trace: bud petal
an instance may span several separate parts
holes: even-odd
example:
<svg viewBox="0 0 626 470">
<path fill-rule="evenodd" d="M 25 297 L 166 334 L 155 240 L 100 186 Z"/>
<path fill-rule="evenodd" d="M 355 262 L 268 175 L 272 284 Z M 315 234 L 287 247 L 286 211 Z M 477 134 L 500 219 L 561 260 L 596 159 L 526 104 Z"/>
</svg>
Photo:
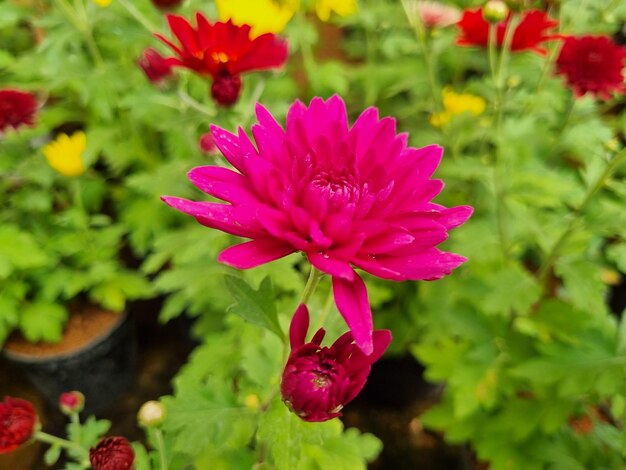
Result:
<svg viewBox="0 0 626 470">
<path fill-rule="evenodd" d="M 93 470 L 131 470 L 135 457 L 133 449 L 127 439 L 123 437 L 115 436 L 103 438 L 96 446 L 89 449 L 89 459 Z"/>
<path fill-rule="evenodd" d="M 79 391 L 73 391 L 69 392 L 61 393 L 59 400 L 59 407 L 62 412 L 67 415 L 70 415 L 74 413 L 79 413 L 83 410 L 85 402 L 85 396 Z"/>
<path fill-rule="evenodd" d="M 292 321 L 290 332 L 290 339 L 292 350 L 283 373 L 281 385 L 282 398 L 286 405 L 303 420 L 313 422 L 325 421 L 340 416 L 342 408 L 360 392 L 366 381 L 372 365 L 385 351 L 391 340 L 391 333 L 386 330 L 374 330 L 373 339 L 374 349 L 372 354 L 368 356 L 364 355 L 353 339 L 351 331 L 346 333 L 336 340 L 332 347 L 321 347 L 321 343 L 323 329 L 319 329 L 310 343 L 304 343 L 307 332 L 309 321 L 308 311 L 305 305 L 300 305 Z"/>
<path fill-rule="evenodd" d="M 490 0 L 483 6 L 483 15 L 486 20 L 491 23 L 498 23 L 506 19 L 509 13 L 509 9 L 507 5 L 501 0 Z"/>
<path fill-rule="evenodd" d="M 165 416 L 165 409 L 162 403 L 152 400 L 143 404 L 139 410 L 137 417 L 139 424 L 144 427 L 158 427 L 163 423 Z"/>
</svg>

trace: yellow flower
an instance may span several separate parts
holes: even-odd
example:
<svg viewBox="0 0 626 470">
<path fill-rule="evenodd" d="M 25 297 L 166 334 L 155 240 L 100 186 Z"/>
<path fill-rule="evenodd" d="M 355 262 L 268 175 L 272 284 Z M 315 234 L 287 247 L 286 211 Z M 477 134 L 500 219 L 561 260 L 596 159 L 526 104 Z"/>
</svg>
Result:
<svg viewBox="0 0 626 470">
<path fill-rule="evenodd" d="M 316 0 L 315 5 L 315 10 L 320 20 L 325 21 L 329 20 L 331 12 L 335 12 L 341 16 L 347 16 L 355 12 L 357 7 L 357 0 Z"/>
<path fill-rule="evenodd" d="M 66 134 L 61 134 L 53 141 L 44 146 L 43 152 L 50 166 L 55 170 L 64 175 L 69 177 L 78 176 L 84 173 L 85 167 L 82 158 L 82 154 L 86 148 L 86 136 L 84 132 L 76 132 L 70 137 Z"/>
<path fill-rule="evenodd" d="M 236 25 L 247 24 L 252 27 L 252 36 L 256 37 L 266 33 L 279 33 L 283 31 L 299 7 L 299 0 L 215 0 L 220 20 L 225 21 L 231 19 Z"/>
<path fill-rule="evenodd" d="M 430 115 L 430 123 L 435 127 L 441 127 L 449 123 L 453 116 L 468 112 L 476 116 L 482 114 L 487 106 L 485 100 L 481 97 L 466 93 L 457 93 L 447 86 L 442 93 L 444 111 Z"/>
<path fill-rule="evenodd" d="M 105 8 L 103 7 L 107 7 L 111 4 L 112 0 L 94 0 L 95 3 L 100 7 Z"/>
</svg>

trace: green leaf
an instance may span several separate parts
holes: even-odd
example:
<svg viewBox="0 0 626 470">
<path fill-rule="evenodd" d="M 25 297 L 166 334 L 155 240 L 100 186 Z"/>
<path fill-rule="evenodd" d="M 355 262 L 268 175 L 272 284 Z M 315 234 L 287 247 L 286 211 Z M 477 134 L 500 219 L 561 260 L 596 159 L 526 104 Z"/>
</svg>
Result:
<svg viewBox="0 0 626 470">
<path fill-rule="evenodd" d="M 315 468 L 338 468 L 350 470 L 365 470 L 367 461 L 376 457 L 381 449 L 381 443 L 375 436 L 368 434 L 361 434 L 355 429 L 350 429 L 344 432 L 342 422 L 336 419 L 320 423 L 310 423 L 302 420 L 288 410 L 288 408 L 277 398 L 272 403 L 270 409 L 259 418 L 259 426 L 257 434 L 257 439 L 267 446 L 273 462 L 277 470 L 301 470 Z"/>
<path fill-rule="evenodd" d="M 45 452 L 44 457 L 44 462 L 49 466 L 55 464 L 59 458 L 61 453 L 61 447 L 58 445 L 53 445 Z"/>
<path fill-rule="evenodd" d="M 56 342 L 61 339 L 63 326 L 67 318 L 68 314 L 67 310 L 60 305 L 51 303 L 40 302 L 36 302 L 24 307 L 20 320 L 20 327 L 27 340 L 32 342 L 41 341 Z"/>
<path fill-rule="evenodd" d="M 250 323 L 263 327 L 276 334 L 282 339 L 284 335 L 278 322 L 273 285 L 269 276 L 265 277 L 260 284 L 258 289 L 254 290 L 247 282 L 235 276 L 229 275 L 225 275 L 225 283 L 227 288 L 235 300 L 237 302 L 228 308 L 228 312 L 232 312 L 240 316 Z"/>
</svg>

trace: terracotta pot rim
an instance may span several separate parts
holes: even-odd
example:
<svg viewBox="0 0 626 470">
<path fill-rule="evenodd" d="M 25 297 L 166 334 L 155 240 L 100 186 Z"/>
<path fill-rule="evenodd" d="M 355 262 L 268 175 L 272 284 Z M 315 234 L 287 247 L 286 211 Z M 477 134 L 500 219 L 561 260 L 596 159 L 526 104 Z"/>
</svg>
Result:
<svg viewBox="0 0 626 470">
<path fill-rule="evenodd" d="M 119 313 L 115 312 L 118 317 L 115 322 L 111 323 L 109 328 L 92 337 L 89 341 L 72 350 L 49 354 L 40 355 L 28 353 L 11 351 L 9 343 L 5 343 L 0 353 L 9 359 L 16 362 L 33 363 L 41 363 L 68 359 L 79 355 L 85 351 L 90 349 L 97 345 L 106 341 L 114 332 L 120 328 L 129 317 L 127 310 Z"/>
</svg>

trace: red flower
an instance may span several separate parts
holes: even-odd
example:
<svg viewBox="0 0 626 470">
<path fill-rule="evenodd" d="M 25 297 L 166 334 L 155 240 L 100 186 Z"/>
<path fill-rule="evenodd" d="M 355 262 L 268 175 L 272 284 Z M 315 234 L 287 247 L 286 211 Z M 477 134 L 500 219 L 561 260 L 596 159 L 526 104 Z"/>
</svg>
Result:
<svg viewBox="0 0 626 470">
<path fill-rule="evenodd" d="M 247 25 L 236 26 L 230 21 L 211 24 L 203 14 L 196 13 L 197 28 L 193 28 L 184 17 L 173 15 L 166 15 L 170 29 L 181 45 L 179 47 L 160 34 L 155 35 L 173 50 L 178 57 L 167 58 L 168 64 L 186 68 L 213 79 L 212 96 L 218 103 L 226 106 L 231 105 L 238 99 L 241 89 L 240 73 L 281 67 L 287 59 L 288 51 L 286 42 L 274 35 L 269 33 L 251 39 L 250 34 L 251 27 Z"/>
<path fill-rule="evenodd" d="M 131 469 L 135 458 L 134 452 L 128 440 L 123 437 L 116 436 L 104 438 L 100 441 L 95 448 L 89 448 L 89 458 L 93 470 L 127 470 Z"/>
<path fill-rule="evenodd" d="M 552 40 L 561 39 L 561 35 L 548 34 L 549 30 L 557 26 L 558 22 L 549 18 L 544 12 L 537 10 L 527 10 L 522 15 L 522 19 L 514 31 L 510 49 L 515 52 L 530 50 L 543 55 L 547 52 L 545 48 L 541 47 L 542 43 Z M 475 10 L 465 10 L 461 19 L 457 24 L 460 34 L 455 44 L 462 46 L 476 46 L 487 47 L 489 39 L 489 24 L 483 16 L 482 8 Z M 509 24 L 511 17 L 510 13 L 507 19 L 497 24 L 496 31 L 497 44 L 500 48 L 504 41 L 505 32 Z"/>
<path fill-rule="evenodd" d="M 0 454 L 11 452 L 30 439 L 35 431 L 37 420 L 37 416 L 31 403 L 22 399 L 9 397 L 5 397 L 3 402 L 0 402 Z"/>
<path fill-rule="evenodd" d="M 577 97 L 590 93 L 599 98 L 609 99 L 613 91 L 625 92 L 623 71 L 626 57 L 626 50 L 615 43 L 608 36 L 583 36 L 579 37 L 567 37 L 562 48 L 556 63 L 557 73 L 565 77 L 569 86 Z"/>
<path fill-rule="evenodd" d="M 31 126 L 34 124 L 34 118 L 37 108 L 37 103 L 33 94 L 15 89 L 2 89 L 0 92 L 0 134 L 10 127 L 16 129 L 22 125 Z"/>
<path fill-rule="evenodd" d="M 184 0 L 152 0 L 153 5 L 158 8 L 161 9 L 165 10 L 166 9 L 170 9 L 178 7 L 183 1 Z"/>
<path fill-rule="evenodd" d="M 292 411 L 305 421 L 316 422 L 324 421 L 341 416 L 340 410 L 358 395 L 364 386 L 371 369 L 371 365 L 383 355 L 391 340 L 391 333 L 387 330 L 376 330 L 373 334 L 373 353 L 366 356 L 355 343 L 351 332 L 347 332 L 339 338 L 329 347 L 320 346 L 325 334 L 324 328 L 317 330 L 310 343 L 305 343 L 309 327 L 309 314 L 306 305 L 301 304 L 294 315 L 290 327 L 290 336 L 291 352 L 284 370 L 281 383 L 281 392 L 283 400 Z"/>
<path fill-rule="evenodd" d="M 143 52 L 141 57 L 138 61 L 138 65 L 141 67 L 147 77 L 152 83 L 157 84 L 168 78 L 172 75 L 172 67 L 167 61 L 159 52 L 152 48 L 148 48 Z"/>
</svg>

